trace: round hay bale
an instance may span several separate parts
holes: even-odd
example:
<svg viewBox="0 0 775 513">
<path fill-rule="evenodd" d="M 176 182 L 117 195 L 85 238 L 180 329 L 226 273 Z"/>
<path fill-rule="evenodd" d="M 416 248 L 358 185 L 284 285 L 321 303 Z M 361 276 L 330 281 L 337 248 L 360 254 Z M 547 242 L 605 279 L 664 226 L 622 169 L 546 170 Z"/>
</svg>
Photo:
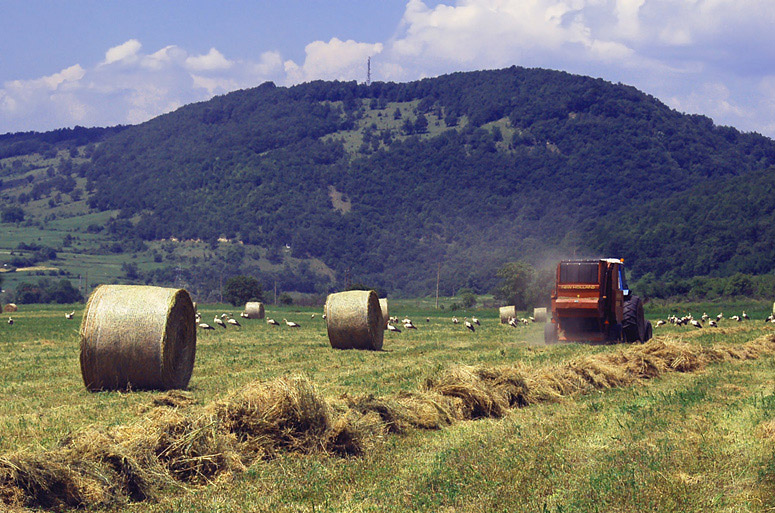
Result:
<svg viewBox="0 0 775 513">
<path fill-rule="evenodd" d="M 389 318 L 389 314 L 388 303 L 387 298 L 380 298 L 379 303 L 381 311 L 382 321 L 383 325 L 383 329 L 387 329 L 387 326 Z"/>
<path fill-rule="evenodd" d="M 247 302 L 245 306 L 245 312 L 248 319 L 265 319 L 265 311 L 264 306 L 262 302 Z"/>
<path fill-rule="evenodd" d="M 533 317 L 536 323 L 543 323 L 547 321 L 547 308 L 543 307 L 541 308 L 534 308 Z"/>
<path fill-rule="evenodd" d="M 89 391 L 133 389 L 186 389 L 193 369 L 196 347 L 196 329 L 194 308 L 188 292 L 182 289 L 126 285 L 101 285 L 91 294 L 85 309 L 80 330 L 81 344 L 80 363 L 85 386 Z"/>
<path fill-rule="evenodd" d="M 338 349 L 357 349 L 380 350 L 383 344 L 384 330 L 382 312 L 377 294 L 373 291 L 352 290 L 328 295 L 325 307 L 327 314 L 326 321 L 329 340 L 332 347 Z"/>
<path fill-rule="evenodd" d="M 3 312 L 16 312 L 18 311 L 18 307 L 16 304 L 12 303 L 7 303 L 3 308 Z"/>
<path fill-rule="evenodd" d="M 507 323 L 510 318 L 517 318 L 516 306 L 508 306 L 500 307 L 499 311 L 500 317 L 500 322 L 503 324 Z"/>
</svg>

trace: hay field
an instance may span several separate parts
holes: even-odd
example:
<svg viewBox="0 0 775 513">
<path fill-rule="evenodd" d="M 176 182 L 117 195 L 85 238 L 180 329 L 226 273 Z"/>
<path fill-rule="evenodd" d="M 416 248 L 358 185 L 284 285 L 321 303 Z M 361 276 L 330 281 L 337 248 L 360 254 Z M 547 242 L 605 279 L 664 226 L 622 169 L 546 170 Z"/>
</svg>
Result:
<svg viewBox="0 0 775 513">
<path fill-rule="evenodd" d="M 256 391 L 270 397 L 289 383 L 308 383 L 310 398 L 330 404 L 332 418 L 347 411 L 366 413 L 352 424 L 361 428 L 362 451 L 356 455 L 297 437 L 284 446 L 256 436 L 246 442 L 260 447 L 240 465 L 232 461 L 228 472 L 205 474 L 203 479 L 160 481 L 146 500 L 119 498 L 91 510 L 172 512 L 261 511 L 768 511 L 775 505 L 775 363 L 771 341 L 775 328 L 762 322 L 767 309 L 748 310 L 754 319 L 746 324 L 727 321 L 716 331 L 672 327 L 655 329 L 659 347 L 646 356 L 628 357 L 634 377 L 614 368 L 627 347 L 569 345 L 543 346 L 540 325 L 516 329 L 499 324 L 496 311 L 476 313 L 483 325 L 474 334 L 450 321 L 453 314 L 413 308 L 391 301 L 391 314 L 412 317 L 419 330 L 385 334 L 384 352 L 331 350 L 320 310 L 267 307 L 267 318 L 279 319 L 281 326 L 240 319 L 244 327 L 199 333 L 196 362 L 188 393 L 177 396 L 158 392 L 88 393 L 82 384 L 78 360 L 79 309 L 73 321 L 64 319 L 69 306 L 25 307 L 14 316 L 15 325 L 0 324 L 0 466 L 21 453 L 46 459 L 86 433 L 115 431 L 128 436 L 161 416 L 196 419 L 193 432 L 206 432 L 200 421 L 211 413 L 232 427 L 253 411 L 238 401 Z M 389 411 L 429 393 L 455 418 L 432 429 L 383 422 Z M 466 389 L 456 396 L 465 379 L 479 371 L 480 385 L 502 379 L 514 399 L 489 404 Z M 233 307 L 204 305 L 199 307 L 205 321 Z M 185 456 L 196 449 L 193 436 L 174 446 Z M 298 322 L 302 327 L 293 331 L 282 324 L 283 317 Z M 663 366 L 657 358 L 677 347 Z M 547 389 L 547 375 L 560 385 Z M 654 368 L 660 376 L 648 380 Z"/>
</svg>

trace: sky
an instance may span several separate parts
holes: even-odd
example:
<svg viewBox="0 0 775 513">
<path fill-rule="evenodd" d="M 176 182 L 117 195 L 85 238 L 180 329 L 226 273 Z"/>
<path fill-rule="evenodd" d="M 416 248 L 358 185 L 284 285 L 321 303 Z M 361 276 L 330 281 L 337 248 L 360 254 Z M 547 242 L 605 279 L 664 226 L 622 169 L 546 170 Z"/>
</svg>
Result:
<svg viewBox="0 0 775 513">
<path fill-rule="evenodd" d="M 138 123 L 193 102 L 271 81 L 284 87 L 316 79 L 366 81 L 366 59 L 371 57 L 371 81 L 408 81 L 455 72 L 518 66 L 557 69 L 635 86 L 681 112 L 707 115 L 717 123 L 775 138 L 775 0 L 289 0 L 279 1 L 127 0 L 0 0 L 0 133 L 82 126 L 107 126 Z"/>
</svg>

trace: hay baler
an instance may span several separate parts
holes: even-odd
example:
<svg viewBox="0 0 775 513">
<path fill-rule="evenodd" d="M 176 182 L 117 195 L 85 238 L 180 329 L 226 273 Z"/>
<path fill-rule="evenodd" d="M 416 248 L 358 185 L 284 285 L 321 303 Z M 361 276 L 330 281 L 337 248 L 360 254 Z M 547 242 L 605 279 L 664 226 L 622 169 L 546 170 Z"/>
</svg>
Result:
<svg viewBox="0 0 775 513">
<path fill-rule="evenodd" d="M 651 323 L 645 320 L 642 300 L 638 296 L 632 295 L 627 287 L 623 260 L 610 258 L 591 260 L 569 260 L 558 262 L 555 285 L 551 298 L 551 319 L 545 326 L 545 343 L 554 343 L 561 341 L 586 342 L 590 343 L 645 342 L 651 338 L 652 330 Z"/>
</svg>

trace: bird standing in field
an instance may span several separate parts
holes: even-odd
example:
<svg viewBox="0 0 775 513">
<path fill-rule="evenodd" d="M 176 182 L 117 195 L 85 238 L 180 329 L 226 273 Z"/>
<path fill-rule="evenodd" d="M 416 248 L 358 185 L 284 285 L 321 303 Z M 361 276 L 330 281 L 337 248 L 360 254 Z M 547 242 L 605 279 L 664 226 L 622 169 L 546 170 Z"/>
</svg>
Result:
<svg viewBox="0 0 775 513">
<path fill-rule="evenodd" d="M 701 328 L 703 327 L 701 323 L 698 321 L 694 319 L 693 318 L 690 322 L 692 326 L 696 327 L 697 328 Z"/>
<path fill-rule="evenodd" d="M 735 315 L 730 318 L 730 319 L 735 321 L 737 322 L 741 322 L 741 318 L 739 316 Z"/>
<path fill-rule="evenodd" d="M 658 320 L 658 322 L 656 324 L 657 327 L 659 327 L 667 323 L 663 320 Z"/>
<path fill-rule="evenodd" d="M 459 322 L 458 318 L 457 317 L 453 317 L 452 319 L 452 323 L 454 324 L 458 324 Z"/>
<path fill-rule="evenodd" d="M 719 313 L 716 317 L 716 321 L 718 322 L 722 320 L 721 319 L 723 318 L 723 312 Z"/>
<path fill-rule="evenodd" d="M 298 328 L 301 326 L 295 322 L 286 320 L 285 318 L 283 319 L 288 327 L 294 328 Z"/>
<path fill-rule="evenodd" d="M 478 326 L 480 326 L 480 322 L 478 318 L 474 317 L 472 317 L 471 322 L 472 322 Z"/>
<path fill-rule="evenodd" d="M 217 316 L 215 316 L 214 319 L 214 323 L 219 326 L 225 329 L 226 328 L 226 324 L 225 323 L 222 319 Z"/>
<path fill-rule="evenodd" d="M 401 333 L 401 330 L 392 324 L 388 322 L 387 326 L 387 330 L 392 332 Z"/>
<path fill-rule="evenodd" d="M 210 325 L 206 323 L 200 323 L 199 322 L 198 327 L 205 330 L 214 330 L 215 328 Z"/>
<path fill-rule="evenodd" d="M 475 330 L 474 326 L 471 322 L 466 319 L 464 319 L 464 324 L 466 328 L 473 332 L 475 332 Z"/>
<path fill-rule="evenodd" d="M 748 315 L 745 311 L 743 311 L 741 316 L 743 319 L 748 320 L 750 319 Z"/>
<path fill-rule="evenodd" d="M 13 321 L 12 317 L 9 317 L 7 322 L 8 322 L 9 325 L 13 325 L 14 323 L 14 319 Z"/>
<path fill-rule="evenodd" d="M 403 326 L 404 326 L 405 329 L 417 329 L 413 324 L 411 320 L 407 319 L 405 319 L 409 322 L 405 322 Z"/>
<path fill-rule="evenodd" d="M 278 322 L 272 318 L 270 318 L 266 320 L 267 324 L 275 326 L 279 325 L 279 322 Z"/>
<path fill-rule="evenodd" d="M 73 319 L 74 317 L 74 311 L 69 312 L 71 313 L 65 313 L 65 318 L 68 319 Z"/>
<path fill-rule="evenodd" d="M 718 326 L 716 321 L 711 319 L 709 322 L 709 326 L 712 327 L 716 327 Z"/>
<path fill-rule="evenodd" d="M 229 324 L 239 327 L 241 327 L 241 325 L 236 319 L 232 318 L 228 318 L 226 322 Z"/>
<path fill-rule="evenodd" d="M 247 313 L 245 312 L 241 312 L 240 315 L 243 318 L 247 318 L 249 317 Z"/>
</svg>

